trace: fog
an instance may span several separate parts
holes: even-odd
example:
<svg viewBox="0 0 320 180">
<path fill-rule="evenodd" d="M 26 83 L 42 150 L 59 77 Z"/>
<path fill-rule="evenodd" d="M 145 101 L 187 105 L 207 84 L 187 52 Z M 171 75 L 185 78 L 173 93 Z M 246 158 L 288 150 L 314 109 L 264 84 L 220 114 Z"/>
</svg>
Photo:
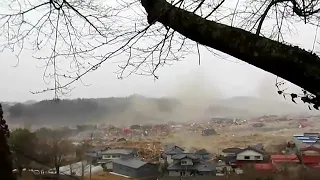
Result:
<svg viewBox="0 0 320 180">
<path fill-rule="evenodd" d="M 288 96 L 287 100 L 277 93 L 277 88 L 275 87 L 276 77 L 268 74 L 264 77 L 256 87 L 256 93 L 251 96 L 228 97 L 216 86 L 214 81 L 206 75 L 205 71 L 200 68 L 199 69 L 191 71 L 186 74 L 174 78 L 179 78 L 178 88 L 171 88 L 168 97 L 158 98 L 146 97 L 138 95 L 134 95 L 127 97 L 121 97 L 94 99 L 74 100 L 64 100 L 58 103 L 51 103 L 50 101 L 30 104 L 14 109 L 7 106 L 7 115 L 12 123 L 23 124 L 52 125 L 72 125 L 86 123 L 103 123 L 127 126 L 132 124 L 155 123 L 162 123 L 172 121 L 182 122 L 207 120 L 213 117 L 241 117 L 245 118 L 271 114 L 287 115 L 288 114 L 320 114 L 316 110 L 310 111 L 306 105 L 302 103 L 294 104 Z M 283 88 L 288 88 L 287 92 L 298 92 L 302 89 L 293 85 L 288 82 Z"/>
</svg>

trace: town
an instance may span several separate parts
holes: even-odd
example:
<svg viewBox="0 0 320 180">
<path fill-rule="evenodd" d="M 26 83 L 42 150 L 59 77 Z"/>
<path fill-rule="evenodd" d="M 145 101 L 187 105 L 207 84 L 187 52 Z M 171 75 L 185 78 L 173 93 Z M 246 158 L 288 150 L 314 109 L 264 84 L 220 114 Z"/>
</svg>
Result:
<svg viewBox="0 0 320 180">
<path fill-rule="evenodd" d="M 63 149 L 67 153 L 62 156 L 70 160 L 60 164 L 58 173 L 56 167 L 48 168 L 37 168 L 29 166 L 23 171 L 29 171 L 38 177 L 47 178 L 57 174 L 68 177 L 89 177 L 93 179 L 97 177 L 111 179 L 116 177 L 134 179 L 199 178 L 228 178 L 252 176 L 259 178 L 282 176 L 287 173 L 291 176 L 300 176 L 305 173 L 309 175 L 320 168 L 320 152 L 319 133 L 314 131 L 313 123 L 318 123 L 312 120 L 297 118 L 299 119 L 277 116 L 261 116 L 258 120 L 224 119 L 212 118 L 209 122 L 197 123 L 178 123 L 139 125 L 134 125 L 127 127 L 118 127 L 110 125 L 80 125 L 75 128 L 60 128 L 60 134 L 64 131 L 74 135 L 65 140 L 72 144 L 74 151 Z M 275 122 L 291 124 L 291 129 L 300 130 L 301 134 L 290 134 L 285 141 L 279 140 L 281 135 L 277 135 L 279 141 L 273 141 L 273 145 L 266 140 L 259 142 L 255 129 L 260 129 L 271 125 Z M 246 137 L 248 141 L 241 141 L 238 145 L 228 146 L 228 142 L 223 140 L 219 143 L 200 146 L 202 141 L 216 141 L 224 136 L 226 128 L 238 131 L 242 127 L 246 127 L 246 131 L 251 130 L 245 137 L 235 134 L 230 136 L 235 138 L 229 142 Z M 197 137 L 198 143 L 192 143 L 192 148 L 178 141 L 167 141 L 182 134 L 185 143 Z M 34 131 L 43 135 L 45 128 Z M 81 154 L 75 149 L 82 149 Z M 275 138 L 270 135 L 270 139 Z"/>
</svg>

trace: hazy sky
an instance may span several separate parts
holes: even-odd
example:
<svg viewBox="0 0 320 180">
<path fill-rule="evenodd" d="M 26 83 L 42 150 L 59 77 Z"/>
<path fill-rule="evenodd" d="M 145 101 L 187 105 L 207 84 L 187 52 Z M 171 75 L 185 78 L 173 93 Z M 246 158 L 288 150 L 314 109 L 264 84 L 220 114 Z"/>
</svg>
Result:
<svg viewBox="0 0 320 180">
<path fill-rule="evenodd" d="M 185 84 L 196 81 L 198 77 L 203 82 L 201 86 L 205 86 L 208 89 L 212 89 L 212 92 L 218 92 L 224 96 L 257 95 L 261 94 L 261 87 L 270 87 L 271 92 L 266 90 L 265 94 L 271 93 L 268 96 L 279 98 L 274 87 L 275 77 L 259 69 L 247 64 L 233 58 L 223 59 L 214 56 L 208 52 L 203 51 L 201 56 L 202 58 L 201 65 L 198 65 L 198 60 L 196 55 L 189 55 L 183 62 L 176 62 L 171 66 L 161 67 L 158 71 L 159 79 L 155 81 L 152 77 L 141 76 L 133 75 L 123 80 L 119 80 L 114 73 L 118 68 L 118 64 L 110 63 L 106 62 L 97 70 L 85 76 L 83 82 L 91 86 L 84 86 L 80 83 L 75 84 L 76 87 L 68 98 L 91 97 L 127 96 L 133 94 L 139 94 L 158 97 L 163 96 L 172 96 Z M 47 87 L 42 78 L 44 69 L 43 67 L 36 67 L 42 65 L 42 63 L 32 58 L 32 54 L 28 53 L 23 54 L 17 67 L 12 67 L 18 63 L 13 53 L 9 52 L 5 52 L 0 55 L 0 74 L 1 78 L 0 97 L 0 101 L 20 101 L 49 99 L 53 97 L 53 92 L 34 95 L 29 92 L 45 89 Z M 297 28 L 296 33 L 287 34 L 287 39 L 292 43 L 297 44 L 307 49 L 312 49 L 313 39 L 315 35 L 316 28 L 301 24 Z M 195 93 L 198 87 L 194 86 Z M 122 59 L 115 59 L 121 61 Z"/>
</svg>

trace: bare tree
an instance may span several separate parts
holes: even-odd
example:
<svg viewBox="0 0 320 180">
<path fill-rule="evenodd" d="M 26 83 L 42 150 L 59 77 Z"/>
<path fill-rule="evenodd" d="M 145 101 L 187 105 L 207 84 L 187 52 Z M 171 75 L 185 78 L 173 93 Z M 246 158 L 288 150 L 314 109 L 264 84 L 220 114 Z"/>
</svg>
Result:
<svg viewBox="0 0 320 180">
<path fill-rule="evenodd" d="M 223 0 L 174 0 L 169 2 L 165 0 L 117 1 L 105 2 L 77 0 L 50 0 L 42 1 L 14 0 L 4 2 L 2 6 L 3 10 L 1 16 L 2 37 L 6 40 L 2 45 L 3 49 L 11 49 L 17 52 L 18 57 L 25 51 L 31 51 L 36 59 L 43 60 L 45 69 L 44 77 L 54 80 L 53 86 L 37 93 L 51 90 L 55 92 L 55 98 L 69 92 L 73 83 L 79 80 L 86 74 L 97 69 L 106 61 L 113 63 L 123 63 L 119 67 L 118 77 L 122 78 L 132 74 L 150 75 L 157 79 L 156 71 L 160 66 L 181 60 L 189 53 L 198 53 L 199 63 L 201 59 L 201 51 L 208 50 L 215 55 L 222 56 L 219 52 L 227 54 L 274 74 L 295 84 L 305 89 L 301 94 L 289 94 L 293 101 L 300 95 L 302 101 L 312 104 L 317 109 L 320 105 L 318 95 L 320 91 L 319 79 L 320 75 L 319 58 L 314 49 L 310 52 L 287 43 L 282 32 L 291 31 L 297 23 L 303 23 L 318 27 L 319 1 L 275 0 L 241 0 L 230 2 Z M 110 61 L 116 57 L 126 57 L 127 61 L 121 62 Z M 288 94 L 280 87 L 283 83 L 282 81 L 275 84 L 279 87 L 279 94 Z M 315 35 L 314 45 L 318 36 Z M 66 68 L 68 63 L 71 68 Z M 5 6 L 5 2 L 10 5 Z"/>
<path fill-rule="evenodd" d="M 44 129 L 41 133 L 39 131 L 37 132 L 41 134 L 41 137 L 38 137 L 40 142 L 39 141 L 38 153 L 39 159 L 40 159 L 44 162 L 51 165 L 55 168 L 57 176 L 58 175 L 60 174 L 60 167 L 74 161 L 76 159 L 75 155 L 76 153 L 75 149 L 69 140 L 68 141 L 62 133 L 61 135 L 61 132 L 57 130 Z M 70 168 L 72 168 L 71 165 Z"/>
<path fill-rule="evenodd" d="M 55 167 L 56 173 L 58 176 L 60 173 L 60 167 L 67 164 L 68 163 L 72 162 L 73 158 L 75 158 L 76 157 L 72 157 L 72 154 L 76 153 L 74 152 L 72 146 L 69 141 L 63 139 L 55 138 L 52 143 L 52 150 L 53 166 Z"/>
</svg>

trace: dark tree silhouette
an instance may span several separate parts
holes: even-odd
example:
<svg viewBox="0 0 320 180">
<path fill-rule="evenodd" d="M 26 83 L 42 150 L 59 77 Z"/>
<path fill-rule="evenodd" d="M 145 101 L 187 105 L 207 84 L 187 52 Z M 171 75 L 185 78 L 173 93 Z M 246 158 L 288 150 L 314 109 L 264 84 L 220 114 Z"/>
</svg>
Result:
<svg viewBox="0 0 320 180">
<path fill-rule="evenodd" d="M 8 143 L 7 144 L 7 139 L 9 136 L 9 131 L 8 126 L 6 123 L 6 122 L 3 117 L 3 112 L 1 102 L 0 104 L 0 168 L 1 166 L 0 171 L 1 179 L 11 180 L 15 180 L 15 178 L 12 172 L 12 162 L 11 155 Z"/>
</svg>

